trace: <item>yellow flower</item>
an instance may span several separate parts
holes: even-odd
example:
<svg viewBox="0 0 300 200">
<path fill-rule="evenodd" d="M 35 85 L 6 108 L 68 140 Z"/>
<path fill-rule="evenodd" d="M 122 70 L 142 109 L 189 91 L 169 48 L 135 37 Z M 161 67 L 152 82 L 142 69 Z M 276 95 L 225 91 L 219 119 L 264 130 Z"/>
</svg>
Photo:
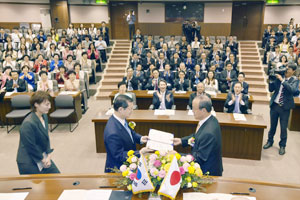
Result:
<svg viewBox="0 0 300 200">
<path fill-rule="evenodd" d="M 156 169 L 153 173 L 154 175 L 158 175 L 159 173 L 158 169 L 157 171 Z"/>
<path fill-rule="evenodd" d="M 158 176 L 157 179 L 159 181 L 161 181 L 161 177 Z"/>
<path fill-rule="evenodd" d="M 196 163 L 192 162 L 190 164 L 191 166 L 195 166 L 193 165 Z"/>
<path fill-rule="evenodd" d="M 197 182 L 193 182 L 192 185 L 195 189 L 198 185 L 198 183 Z"/>
<path fill-rule="evenodd" d="M 132 121 L 131 120 L 128 124 L 131 129 L 134 130 L 136 126 L 136 123 Z"/>
<path fill-rule="evenodd" d="M 129 158 L 131 156 L 135 153 L 133 152 L 135 151 L 131 150 L 130 151 L 129 150 L 127 154 Z"/>
<path fill-rule="evenodd" d="M 166 162 L 166 160 L 164 159 L 161 161 L 164 165 Z"/>
<path fill-rule="evenodd" d="M 195 172 L 195 167 L 191 166 L 189 166 L 188 169 L 189 174 L 194 174 Z"/>
<path fill-rule="evenodd" d="M 130 192 L 132 189 L 132 185 L 131 184 L 127 186 L 127 188 Z"/>
<path fill-rule="evenodd" d="M 203 175 L 203 173 L 201 169 L 199 168 L 197 168 L 195 172 L 196 175 L 200 177 L 204 176 Z"/>
<path fill-rule="evenodd" d="M 187 182 L 191 182 L 191 177 L 189 176 L 185 178 L 187 179 L 186 180 Z"/>
<path fill-rule="evenodd" d="M 129 174 L 129 170 L 128 169 L 122 172 L 122 176 L 125 177 Z"/>
<path fill-rule="evenodd" d="M 159 151 L 155 151 L 155 153 L 158 157 L 160 155 Z"/>
<path fill-rule="evenodd" d="M 132 163 L 132 162 L 131 160 L 133 156 L 131 155 L 132 156 L 128 157 L 127 162 Z"/>
<path fill-rule="evenodd" d="M 169 163 L 165 165 L 164 168 L 165 171 L 168 171 L 171 165 L 171 163 Z"/>
<path fill-rule="evenodd" d="M 182 156 L 178 153 L 175 154 L 177 160 L 179 160 L 181 157 Z"/>
</svg>

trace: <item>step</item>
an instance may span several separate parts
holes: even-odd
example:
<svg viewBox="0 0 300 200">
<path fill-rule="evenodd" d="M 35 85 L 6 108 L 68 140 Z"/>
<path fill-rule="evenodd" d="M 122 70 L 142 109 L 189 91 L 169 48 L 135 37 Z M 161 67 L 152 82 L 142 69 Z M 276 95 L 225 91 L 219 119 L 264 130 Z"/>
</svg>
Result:
<svg viewBox="0 0 300 200">
<path fill-rule="evenodd" d="M 245 80 L 246 82 L 251 81 L 264 81 L 265 80 L 263 76 L 259 76 L 255 75 L 247 74 L 245 78 Z"/>
<path fill-rule="evenodd" d="M 114 48 L 130 48 L 130 44 L 116 44 Z"/>
<path fill-rule="evenodd" d="M 107 68 L 106 71 L 108 73 L 114 72 L 112 73 L 118 72 L 122 72 L 122 70 L 125 74 L 125 69 L 127 68 L 119 67 L 116 67 L 112 68 Z"/>
<path fill-rule="evenodd" d="M 256 44 L 256 42 L 252 41 L 240 41 L 240 44 Z"/>
<path fill-rule="evenodd" d="M 261 64 L 259 60 L 243 60 L 242 58 L 241 64 L 244 65 L 251 64 L 256 65 L 260 65 Z"/>
<path fill-rule="evenodd" d="M 115 78 L 111 79 L 103 79 L 102 83 L 101 81 L 102 85 L 116 85 L 123 80 L 121 79 L 123 78 Z"/>
<path fill-rule="evenodd" d="M 242 58 L 244 56 L 258 56 L 260 55 L 256 52 L 242 52 L 241 54 Z"/>
<path fill-rule="evenodd" d="M 248 90 L 251 95 L 262 96 L 267 96 L 268 92 L 266 89 L 260 88 L 253 88 L 249 87 L 249 90 Z"/>
<path fill-rule="evenodd" d="M 263 71 L 259 70 L 251 70 L 243 69 L 243 71 L 245 74 L 247 78 L 247 75 L 253 75 L 258 76 L 258 75 L 263 77 L 264 73 Z"/>
<path fill-rule="evenodd" d="M 242 70 L 261 70 L 264 68 L 260 65 L 243 65 L 241 66 Z"/>
<path fill-rule="evenodd" d="M 111 60 L 110 58 L 110 63 L 120 63 L 127 64 L 128 60 L 126 59 L 122 59 L 112 58 Z"/>
<path fill-rule="evenodd" d="M 127 66 L 127 62 L 126 64 L 122 63 L 111 63 L 106 66 L 108 67 L 112 67 L 110 68 L 118 67 L 122 67 L 126 68 Z"/>
<path fill-rule="evenodd" d="M 254 48 L 256 49 L 257 48 L 256 45 L 242 45 L 241 43 L 240 48 L 240 49 L 251 48 L 251 49 Z"/>
<path fill-rule="evenodd" d="M 121 43 L 129 43 L 130 45 L 130 41 L 128 40 L 118 40 L 117 39 L 116 44 Z"/>
<path fill-rule="evenodd" d="M 129 54 L 130 53 L 128 48 L 128 50 L 115 50 L 115 48 L 112 52 L 112 54 Z"/>
<path fill-rule="evenodd" d="M 255 102 L 269 103 L 270 99 L 268 96 L 260 96 L 252 95 L 254 102 L 257 103 Z"/>
<path fill-rule="evenodd" d="M 259 61 L 260 57 L 258 56 L 242 56 L 242 60 L 252 60 Z"/>
<path fill-rule="evenodd" d="M 113 51 L 114 52 L 116 50 L 120 51 L 119 50 L 125 51 L 123 50 L 129 51 L 130 49 L 130 47 L 115 47 Z"/>
<path fill-rule="evenodd" d="M 117 88 L 117 84 L 112 84 L 114 85 L 102 85 L 98 90 L 101 92 L 110 92 L 114 90 L 115 90 L 119 89 Z"/>
<path fill-rule="evenodd" d="M 119 54 L 113 53 L 111 56 L 111 58 L 127 58 L 128 60 L 129 55 L 127 54 Z"/>
<path fill-rule="evenodd" d="M 251 48 L 243 48 L 239 50 L 242 52 L 257 52 L 257 51 L 256 47 L 255 49 Z"/>
<path fill-rule="evenodd" d="M 99 92 L 99 93 L 96 97 L 97 100 L 105 100 L 110 99 L 109 96 L 111 93 L 112 92 Z"/>
<path fill-rule="evenodd" d="M 105 80 L 107 78 L 108 79 L 119 78 L 123 78 L 125 74 L 126 73 L 108 73 L 104 75 Z"/>
<path fill-rule="evenodd" d="M 249 85 L 250 88 L 260 88 L 267 89 L 267 85 L 262 81 L 246 81 Z"/>
</svg>

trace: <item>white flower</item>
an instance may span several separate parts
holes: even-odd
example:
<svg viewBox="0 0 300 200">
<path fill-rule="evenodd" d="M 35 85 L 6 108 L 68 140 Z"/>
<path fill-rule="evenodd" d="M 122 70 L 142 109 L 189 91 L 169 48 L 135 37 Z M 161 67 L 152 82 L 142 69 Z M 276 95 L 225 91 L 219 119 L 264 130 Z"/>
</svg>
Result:
<svg viewBox="0 0 300 200">
<path fill-rule="evenodd" d="M 195 162 L 194 167 L 196 168 L 200 168 L 200 165 L 199 164 Z"/>
<path fill-rule="evenodd" d="M 138 161 L 137 157 L 135 156 L 133 156 L 131 160 L 132 163 L 133 161 L 133 163 Z"/>
<path fill-rule="evenodd" d="M 132 171 L 136 169 L 137 167 L 138 166 L 134 163 L 132 163 L 133 164 L 130 164 L 129 168 L 131 169 L 129 170 L 133 170 Z"/>
<path fill-rule="evenodd" d="M 192 184 L 193 183 L 189 182 L 188 181 L 187 188 L 191 188 L 192 186 Z"/>
<path fill-rule="evenodd" d="M 185 156 L 181 156 L 180 161 L 184 163 L 185 161 L 186 163 L 186 157 Z"/>
<path fill-rule="evenodd" d="M 192 162 L 193 160 L 193 156 L 191 155 L 187 155 L 186 158 L 187 162 Z"/>
<path fill-rule="evenodd" d="M 120 171 L 123 172 L 127 170 L 127 166 L 126 165 L 123 165 L 120 167 Z"/>
</svg>

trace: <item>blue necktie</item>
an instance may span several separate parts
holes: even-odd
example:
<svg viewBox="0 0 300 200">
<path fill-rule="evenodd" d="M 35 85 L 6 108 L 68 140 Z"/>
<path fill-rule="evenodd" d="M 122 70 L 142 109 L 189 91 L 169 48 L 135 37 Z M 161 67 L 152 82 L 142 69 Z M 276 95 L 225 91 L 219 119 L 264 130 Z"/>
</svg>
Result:
<svg viewBox="0 0 300 200">
<path fill-rule="evenodd" d="M 128 125 L 127 121 L 126 120 L 124 126 L 128 133 L 133 143 L 134 143 L 132 136 L 131 131 Z"/>
<path fill-rule="evenodd" d="M 235 104 L 234 111 L 232 112 L 237 113 L 242 113 L 240 112 L 239 103 L 239 97 L 237 94 L 235 97 Z"/>
</svg>

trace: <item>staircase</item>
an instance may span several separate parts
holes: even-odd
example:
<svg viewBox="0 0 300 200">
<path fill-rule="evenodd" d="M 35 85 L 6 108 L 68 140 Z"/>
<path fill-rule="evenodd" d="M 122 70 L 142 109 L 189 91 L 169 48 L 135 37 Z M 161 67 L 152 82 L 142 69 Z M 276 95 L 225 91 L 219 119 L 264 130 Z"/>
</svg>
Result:
<svg viewBox="0 0 300 200">
<path fill-rule="evenodd" d="M 129 40 L 116 40 L 113 46 L 111 53 L 110 58 L 104 71 L 103 76 L 97 89 L 96 98 L 98 100 L 104 99 L 108 99 L 111 92 L 118 89 L 117 86 L 118 82 L 120 82 L 124 76 L 128 65 L 130 56 L 131 44 Z"/>
<path fill-rule="evenodd" d="M 262 64 L 262 62 L 260 58 L 259 49 L 256 41 L 240 41 L 239 44 L 239 51 L 240 71 L 245 73 L 245 80 L 249 85 L 249 94 L 253 95 L 254 102 L 259 102 L 268 103 L 270 98 L 269 95 L 267 88 L 266 76 L 265 75 L 264 68 Z"/>
</svg>

